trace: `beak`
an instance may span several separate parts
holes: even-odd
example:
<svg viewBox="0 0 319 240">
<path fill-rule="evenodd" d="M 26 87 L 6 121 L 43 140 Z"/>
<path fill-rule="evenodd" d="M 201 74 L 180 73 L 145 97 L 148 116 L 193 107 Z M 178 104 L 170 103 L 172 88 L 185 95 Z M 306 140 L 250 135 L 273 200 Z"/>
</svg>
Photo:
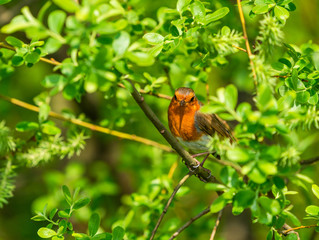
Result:
<svg viewBox="0 0 319 240">
<path fill-rule="evenodd" d="M 185 100 L 181 100 L 183 101 L 180 101 L 180 106 L 185 106 L 186 104 Z"/>
</svg>

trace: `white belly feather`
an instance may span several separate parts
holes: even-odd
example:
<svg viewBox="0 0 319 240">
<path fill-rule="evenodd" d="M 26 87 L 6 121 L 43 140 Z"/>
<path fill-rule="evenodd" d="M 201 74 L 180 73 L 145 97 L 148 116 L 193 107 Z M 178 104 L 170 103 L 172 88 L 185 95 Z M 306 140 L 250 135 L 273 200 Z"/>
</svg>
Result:
<svg viewBox="0 0 319 240">
<path fill-rule="evenodd" d="M 200 139 L 193 141 L 184 141 L 181 137 L 177 137 L 177 139 L 184 147 L 188 148 L 193 151 L 208 151 L 209 149 L 209 144 L 212 138 L 208 135 L 203 135 Z"/>
</svg>

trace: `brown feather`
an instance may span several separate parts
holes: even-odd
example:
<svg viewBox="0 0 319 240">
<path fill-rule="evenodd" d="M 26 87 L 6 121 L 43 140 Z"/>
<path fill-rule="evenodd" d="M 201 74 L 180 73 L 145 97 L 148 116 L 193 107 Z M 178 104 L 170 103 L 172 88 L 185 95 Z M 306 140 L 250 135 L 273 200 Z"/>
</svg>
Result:
<svg viewBox="0 0 319 240">
<path fill-rule="evenodd" d="M 198 110 L 195 114 L 195 123 L 198 128 L 209 135 L 212 136 L 216 133 L 220 136 L 229 138 L 231 142 L 232 143 L 235 139 L 231 132 L 231 130 L 227 123 L 219 118 L 216 114 L 208 114 L 202 113 Z"/>
</svg>

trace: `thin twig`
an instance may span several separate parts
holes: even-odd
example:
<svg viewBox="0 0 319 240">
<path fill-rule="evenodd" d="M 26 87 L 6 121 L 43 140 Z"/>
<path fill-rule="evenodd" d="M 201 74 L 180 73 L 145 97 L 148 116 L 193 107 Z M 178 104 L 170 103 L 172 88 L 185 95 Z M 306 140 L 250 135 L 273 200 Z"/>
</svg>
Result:
<svg viewBox="0 0 319 240">
<path fill-rule="evenodd" d="M 217 231 L 218 225 L 219 227 L 220 220 L 222 216 L 222 210 L 220 210 L 217 217 L 216 222 L 210 237 L 210 240 L 214 240 L 215 235 Z"/>
<path fill-rule="evenodd" d="M 232 47 L 236 48 L 237 49 L 246 53 L 247 53 L 247 50 L 238 46 L 237 46 L 233 44 Z"/>
<path fill-rule="evenodd" d="M 165 207 L 152 232 L 152 234 L 150 238 L 150 240 L 153 240 L 160 224 L 170 205 L 173 199 L 180 188 L 186 181 L 189 177 L 193 175 L 193 174 L 194 173 L 190 172 L 184 176 L 177 185 L 174 189 L 174 190 L 166 204 Z"/>
<path fill-rule="evenodd" d="M 285 235 L 292 231 L 294 231 L 307 228 L 318 227 L 318 225 L 310 225 L 308 226 L 301 226 L 293 228 L 289 228 L 289 229 L 283 231 L 282 233 Z"/>
<path fill-rule="evenodd" d="M 128 78 L 127 80 L 131 82 L 132 90 L 131 95 L 149 119 L 166 140 L 172 147 L 182 158 L 190 169 L 194 169 L 194 174 L 204 181 L 209 182 L 214 182 L 215 178 L 211 175 L 211 171 L 199 165 L 199 162 L 195 159 L 178 143 L 176 139 L 165 127 L 152 110 L 144 100 L 144 99 L 136 89 L 133 83 Z"/>
<path fill-rule="evenodd" d="M 315 157 L 310 159 L 300 161 L 300 164 L 303 165 L 309 165 L 319 161 L 319 157 Z"/>
<path fill-rule="evenodd" d="M 289 234 L 295 234 L 297 236 L 297 240 L 300 240 L 300 237 L 298 232 L 294 231 L 290 231 Z M 291 228 L 286 222 L 283 226 L 284 229 L 286 230 L 291 229 Z"/>
<path fill-rule="evenodd" d="M 253 61 L 252 57 L 253 55 L 251 51 L 248 37 L 245 24 L 245 20 L 241 4 L 241 0 L 237 0 L 238 9 L 240 17 L 241 25 L 242 25 L 243 33 L 245 41 L 246 48 L 252 70 L 254 81 L 255 85 L 257 85 L 257 77 Z"/>
<path fill-rule="evenodd" d="M 210 207 L 207 208 L 194 217 L 192 218 L 176 231 L 169 239 L 169 240 L 173 240 L 175 238 L 184 230 L 188 227 L 195 221 L 205 215 L 210 212 Z"/>
<path fill-rule="evenodd" d="M 124 139 L 126 139 L 142 143 L 148 145 L 156 147 L 168 152 L 172 152 L 172 149 L 166 145 L 160 144 L 154 141 L 134 135 L 129 134 L 113 130 L 96 125 L 86 122 L 79 120 L 80 119 L 67 118 L 62 115 L 52 111 L 50 111 L 49 116 L 53 117 L 54 118 L 73 123 L 73 124 L 87 128 L 93 131 L 95 131 L 115 136 Z M 39 112 L 39 108 L 38 107 L 19 100 L 17 99 L 1 95 L 0 94 L 0 98 L 4 100 L 13 104 L 21 107 L 35 112 Z"/>
</svg>

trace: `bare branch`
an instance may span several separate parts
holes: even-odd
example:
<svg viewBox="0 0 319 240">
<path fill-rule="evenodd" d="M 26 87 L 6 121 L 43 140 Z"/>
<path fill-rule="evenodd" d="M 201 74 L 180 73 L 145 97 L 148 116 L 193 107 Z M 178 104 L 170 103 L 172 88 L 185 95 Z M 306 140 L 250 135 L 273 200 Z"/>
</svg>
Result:
<svg viewBox="0 0 319 240">
<path fill-rule="evenodd" d="M 186 181 L 189 177 L 193 175 L 192 171 L 191 173 L 190 171 L 188 174 L 183 177 L 174 189 L 174 190 L 165 206 L 165 207 L 160 217 L 157 222 L 155 227 L 152 232 L 152 234 L 150 238 L 150 240 L 153 240 L 157 231 L 158 228 L 161 222 L 169 207 L 173 199 L 180 188 Z"/>
<path fill-rule="evenodd" d="M 319 157 L 315 157 L 310 159 L 300 161 L 300 164 L 303 165 L 309 165 L 319 161 Z"/>
<path fill-rule="evenodd" d="M 219 211 L 216 221 L 216 222 L 210 237 L 210 240 L 214 240 L 215 235 L 217 231 L 218 225 L 219 227 L 220 220 L 222 216 L 222 211 L 223 210 Z"/>
<path fill-rule="evenodd" d="M 205 215 L 210 212 L 210 207 L 207 208 L 194 217 L 192 218 L 187 222 L 172 235 L 169 239 L 170 240 L 174 239 L 175 238 L 184 230 L 188 227 L 195 221 Z"/>
<path fill-rule="evenodd" d="M 245 41 L 247 53 L 249 58 L 252 71 L 255 85 L 257 85 L 257 77 L 255 67 L 252 59 L 253 55 L 250 48 L 249 40 L 247 34 L 245 23 L 245 20 L 241 4 L 241 0 L 237 0 L 238 9 L 240 17 L 240 20 L 242 25 L 243 33 Z"/>
<path fill-rule="evenodd" d="M 308 228 L 316 227 L 319 225 L 315 225 L 301 226 L 293 228 L 289 228 L 289 227 L 287 224 L 286 227 L 288 226 L 288 229 L 287 229 L 281 232 L 285 235 L 286 235 L 291 232 L 295 232 L 297 230 Z"/>
<path fill-rule="evenodd" d="M 129 134 L 113 130 L 96 125 L 95 125 L 91 123 L 85 122 L 78 119 L 67 118 L 62 115 L 52 111 L 50 111 L 49 116 L 53 117 L 54 118 L 73 123 L 73 124 L 87 128 L 93 131 L 95 131 L 115 136 L 124 139 L 126 139 L 139 142 L 148 145 L 156 147 L 168 152 L 172 152 L 172 149 L 166 145 L 160 144 L 154 141 L 134 135 Z M 19 100 L 17 99 L 1 95 L 0 94 L 0 98 L 4 100 L 13 104 L 21 107 L 35 112 L 39 112 L 39 108 L 38 107 Z"/>
</svg>

